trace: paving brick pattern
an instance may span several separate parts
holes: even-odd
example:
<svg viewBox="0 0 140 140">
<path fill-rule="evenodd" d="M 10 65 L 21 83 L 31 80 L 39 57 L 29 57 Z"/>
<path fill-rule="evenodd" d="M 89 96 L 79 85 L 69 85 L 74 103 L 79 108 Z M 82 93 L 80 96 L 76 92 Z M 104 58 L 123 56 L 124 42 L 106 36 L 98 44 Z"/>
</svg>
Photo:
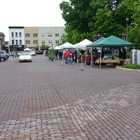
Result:
<svg viewBox="0 0 140 140">
<path fill-rule="evenodd" d="M 75 64 L 71 67 L 67 66 L 60 61 L 52 62 L 42 55 L 33 57 L 33 63 L 18 63 L 18 58 L 10 58 L 8 61 L 0 63 L 0 71 L 1 69 L 0 80 L 0 140 L 140 140 L 140 72 L 124 71 L 109 67 L 105 67 L 101 69 L 97 67 L 87 67 L 83 64 L 84 69 L 82 72 L 79 64 Z"/>
</svg>

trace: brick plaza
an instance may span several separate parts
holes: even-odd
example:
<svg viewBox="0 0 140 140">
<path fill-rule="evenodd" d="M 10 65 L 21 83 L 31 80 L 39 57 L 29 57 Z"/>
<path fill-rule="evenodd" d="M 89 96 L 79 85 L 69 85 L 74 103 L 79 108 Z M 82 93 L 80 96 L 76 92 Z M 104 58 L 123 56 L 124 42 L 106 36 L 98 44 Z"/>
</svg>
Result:
<svg viewBox="0 0 140 140">
<path fill-rule="evenodd" d="M 33 56 L 33 62 L 27 62 L 19 63 L 17 58 L 10 57 L 8 61 L 0 62 L 0 136 L 0 140 L 140 140 L 140 72 L 126 71 L 105 66 L 101 69 L 97 67 L 88 67 L 83 63 L 83 70 L 80 69 L 81 65 L 78 63 L 74 63 L 72 67 L 67 66 L 60 60 L 53 62 L 43 55 Z"/>
</svg>

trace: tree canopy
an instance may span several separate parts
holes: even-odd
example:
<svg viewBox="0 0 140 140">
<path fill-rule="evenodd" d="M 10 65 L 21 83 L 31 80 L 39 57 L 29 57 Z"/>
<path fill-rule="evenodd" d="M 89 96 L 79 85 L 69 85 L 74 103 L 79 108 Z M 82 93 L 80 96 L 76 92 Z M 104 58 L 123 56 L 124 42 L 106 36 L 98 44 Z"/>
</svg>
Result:
<svg viewBox="0 0 140 140">
<path fill-rule="evenodd" d="M 140 27 L 140 17 L 139 19 L 140 13 L 140 0 L 88 0 L 69 0 L 69 2 L 64 1 L 60 4 L 60 8 L 62 11 L 62 16 L 63 18 L 66 22 L 65 26 L 66 26 L 65 30 L 66 32 L 65 41 L 75 44 L 86 38 L 92 41 L 94 41 L 92 37 L 98 35 L 106 37 L 113 35 L 117 36 L 121 38 L 126 39 L 127 29 L 126 29 L 128 26 L 128 41 L 130 41 L 135 44 L 135 45 L 138 49 L 140 40 L 139 38 L 140 34 L 139 30 L 140 30 L 139 25 Z M 126 22 L 126 17 L 130 19 Z"/>
</svg>

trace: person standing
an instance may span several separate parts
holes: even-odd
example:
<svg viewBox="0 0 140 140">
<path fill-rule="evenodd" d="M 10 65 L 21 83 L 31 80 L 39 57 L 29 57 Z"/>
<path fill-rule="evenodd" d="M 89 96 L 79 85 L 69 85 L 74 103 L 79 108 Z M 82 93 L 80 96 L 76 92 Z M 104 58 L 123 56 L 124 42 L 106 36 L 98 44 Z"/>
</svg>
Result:
<svg viewBox="0 0 140 140">
<path fill-rule="evenodd" d="M 77 63 L 77 50 L 75 50 L 74 53 L 74 62 Z"/>
<path fill-rule="evenodd" d="M 124 59 L 126 59 L 126 54 L 127 56 L 126 51 L 126 49 L 124 47 L 122 55 L 123 60 Z"/>
<path fill-rule="evenodd" d="M 104 57 L 104 50 L 102 48 L 101 53 L 102 60 Z"/>
<path fill-rule="evenodd" d="M 63 56 L 62 50 L 59 50 L 59 59 L 62 60 L 62 54 Z"/>
<path fill-rule="evenodd" d="M 71 50 L 70 52 L 69 65 L 71 66 L 73 63 L 73 55 Z"/>
<path fill-rule="evenodd" d="M 95 47 L 94 54 L 94 65 L 95 63 L 98 58 L 98 51 Z"/>
<path fill-rule="evenodd" d="M 122 59 L 122 53 L 123 55 L 122 50 L 122 49 L 119 49 L 119 59 Z"/>
</svg>

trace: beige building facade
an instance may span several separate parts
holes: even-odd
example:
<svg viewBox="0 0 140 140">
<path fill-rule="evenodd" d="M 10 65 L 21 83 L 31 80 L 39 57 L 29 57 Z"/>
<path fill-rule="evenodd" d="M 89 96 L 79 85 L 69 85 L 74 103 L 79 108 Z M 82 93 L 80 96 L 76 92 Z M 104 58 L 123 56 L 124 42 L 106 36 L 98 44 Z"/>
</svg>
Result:
<svg viewBox="0 0 140 140">
<path fill-rule="evenodd" d="M 39 28 L 37 27 L 24 27 L 24 37 L 25 43 L 24 41 L 25 47 L 25 48 L 29 48 L 33 49 L 38 48 L 39 36 Z"/>
</svg>

